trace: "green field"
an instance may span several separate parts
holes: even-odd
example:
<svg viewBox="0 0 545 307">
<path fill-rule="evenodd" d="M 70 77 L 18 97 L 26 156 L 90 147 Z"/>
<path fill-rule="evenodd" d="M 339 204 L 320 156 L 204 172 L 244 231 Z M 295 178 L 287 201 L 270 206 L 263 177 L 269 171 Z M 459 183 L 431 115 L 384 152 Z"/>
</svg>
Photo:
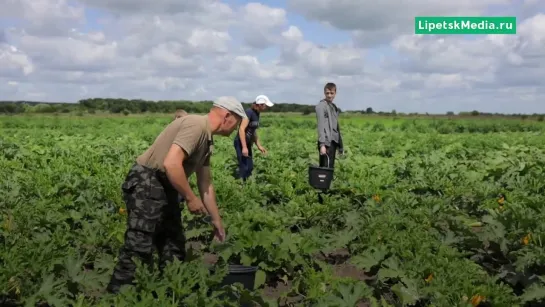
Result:
<svg viewBox="0 0 545 307">
<path fill-rule="evenodd" d="M 262 306 L 439 306 L 528 306 L 545 304 L 545 282 L 540 278 L 545 272 L 544 225 L 545 183 L 545 123 L 508 120 L 389 119 L 352 117 L 341 119 L 347 155 L 336 163 L 336 177 L 330 192 L 321 196 L 308 185 L 308 165 L 317 163 L 315 120 L 313 116 L 263 116 L 260 136 L 269 153 L 266 157 L 256 154 L 254 177 L 244 186 L 232 176 L 236 160 L 231 138 L 216 137 L 212 166 L 218 201 L 227 231 L 227 242 L 222 245 L 211 242 L 211 227 L 184 211 L 183 222 L 188 240 L 188 260 L 183 263 L 172 263 L 162 280 L 144 269 L 139 270 L 137 288 L 130 288 L 115 297 L 104 293 L 125 231 L 125 218 L 120 186 L 135 157 L 145 150 L 171 118 L 167 116 L 35 116 L 0 117 L 0 242 L 0 305 L 85 306 L 240 306 L 235 300 L 229 305 L 216 297 L 225 292 L 260 301 Z M 259 266 L 255 291 L 244 291 L 238 287 L 221 289 L 217 285 L 225 273 L 225 263 Z M 218 269 L 213 274 L 207 267 L 214 262 Z"/>
</svg>

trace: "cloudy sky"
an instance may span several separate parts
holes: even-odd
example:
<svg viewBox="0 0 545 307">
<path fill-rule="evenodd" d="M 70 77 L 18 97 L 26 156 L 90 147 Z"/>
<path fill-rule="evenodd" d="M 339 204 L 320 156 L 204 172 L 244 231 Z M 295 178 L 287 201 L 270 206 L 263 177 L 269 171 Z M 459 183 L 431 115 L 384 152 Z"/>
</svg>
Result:
<svg viewBox="0 0 545 307">
<path fill-rule="evenodd" d="M 263 0 L 256 2 L 235 0 L 0 0 L 0 99 L 77 102 L 81 98 L 106 97 L 203 100 L 231 94 L 243 101 L 251 101 L 257 94 L 267 94 L 273 101 L 316 104 L 322 96 L 324 83 L 331 81 L 338 84 L 337 104 L 344 109 L 364 109 L 368 107 L 385 111 L 442 113 L 448 111 L 480 110 L 488 112 L 545 113 L 545 0 Z M 414 35 L 414 16 L 457 16 L 517 16 L 517 35 L 440 36 Z"/>
</svg>

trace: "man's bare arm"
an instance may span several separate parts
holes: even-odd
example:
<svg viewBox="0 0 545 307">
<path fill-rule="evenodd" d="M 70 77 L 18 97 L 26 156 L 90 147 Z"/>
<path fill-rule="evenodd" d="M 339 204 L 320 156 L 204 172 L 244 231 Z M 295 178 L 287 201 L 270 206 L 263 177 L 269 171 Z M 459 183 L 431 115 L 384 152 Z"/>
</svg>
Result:
<svg viewBox="0 0 545 307">
<path fill-rule="evenodd" d="M 246 139 L 245 130 L 247 127 L 249 123 L 249 121 L 246 117 L 245 119 L 243 119 L 240 125 L 238 133 L 239 133 L 239 137 L 241 141 L 242 145 L 242 148 L 246 148 Z"/>
<path fill-rule="evenodd" d="M 253 140 L 258 147 L 261 147 L 261 144 L 258 136 L 257 131 L 255 131 L 253 136 Z"/>
<path fill-rule="evenodd" d="M 217 205 L 216 198 L 215 190 L 212 182 L 210 166 L 203 166 L 196 171 L 197 179 L 197 183 L 200 194 L 204 204 L 213 221 L 218 221 L 221 219 Z"/>
<path fill-rule="evenodd" d="M 172 185 L 185 200 L 190 201 L 197 197 L 193 192 L 190 186 L 186 175 L 183 166 L 183 162 L 186 158 L 186 154 L 180 146 L 173 144 L 170 148 L 164 160 L 163 164 L 168 178 Z"/>
</svg>

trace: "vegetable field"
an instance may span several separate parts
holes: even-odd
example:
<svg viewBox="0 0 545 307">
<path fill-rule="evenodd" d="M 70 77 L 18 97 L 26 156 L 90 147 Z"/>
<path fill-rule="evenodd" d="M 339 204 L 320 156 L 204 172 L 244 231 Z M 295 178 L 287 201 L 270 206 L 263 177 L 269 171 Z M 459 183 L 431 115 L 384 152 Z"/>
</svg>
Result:
<svg viewBox="0 0 545 307">
<path fill-rule="evenodd" d="M 314 116 L 286 117 L 264 115 L 259 133 L 269 156 L 254 154 L 255 175 L 244 185 L 232 176 L 236 160 L 231 138 L 216 137 L 212 161 L 214 182 L 227 233 L 226 243 L 220 245 L 211 241 L 211 226 L 184 211 L 183 223 L 186 230 L 188 257 L 184 263 L 171 263 L 162 279 L 142 266 L 138 272 L 138 285 L 115 296 L 104 293 L 124 234 L 126 216 L 119 188 L 135 157 L 144 151 L 169 121 L 171 117 L 96 117 L 90 116 L 0 117 L 0 305 L 53 306 L 239 306 L 242 301 L 252 300 L 259 306 L 528 306 L 545 304 L 545 250 L 543 246 L 545 237 L 545 127 L 542 123 L 508 120 L 431 120 L 342 118 L 346 156 L 336 162 L 336 178 L 329 193 L 321 195 L 308 185 L 308 165 L 317 163 Z M 226 272 L 226 263 L 259 266 L 255 290 L 244 290 L 237 286 L 221 288 L 217 286 Z M 231 301 L 222 301 L 218 296 L 230 292 Z M 218 269 L 212 272 L 208 267 L 214 263 Z"/>
</svg>

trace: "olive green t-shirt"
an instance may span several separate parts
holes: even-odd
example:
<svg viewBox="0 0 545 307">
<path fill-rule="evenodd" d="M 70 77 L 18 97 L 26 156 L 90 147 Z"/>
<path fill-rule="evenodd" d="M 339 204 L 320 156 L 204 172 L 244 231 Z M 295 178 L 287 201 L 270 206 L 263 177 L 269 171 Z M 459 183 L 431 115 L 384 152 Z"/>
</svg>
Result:
<svg viewBox="0 0 545 307">
<path fill-rule="evenodd" d="M 180 146 L 185 152 L 187 158 L 183 163 L 184 170 L 187 177 L 203 166 L 209 166 L 211 156 L 213 147 L 213 140 L 207 115 L 188 115 L 177 119 L 170 123 L 159 135 L 151 146 L 141 155 L 136 160 L 137 163 L 143 166 L 164 171 L 163 162 L 172 144 Z"/>
</svg>

